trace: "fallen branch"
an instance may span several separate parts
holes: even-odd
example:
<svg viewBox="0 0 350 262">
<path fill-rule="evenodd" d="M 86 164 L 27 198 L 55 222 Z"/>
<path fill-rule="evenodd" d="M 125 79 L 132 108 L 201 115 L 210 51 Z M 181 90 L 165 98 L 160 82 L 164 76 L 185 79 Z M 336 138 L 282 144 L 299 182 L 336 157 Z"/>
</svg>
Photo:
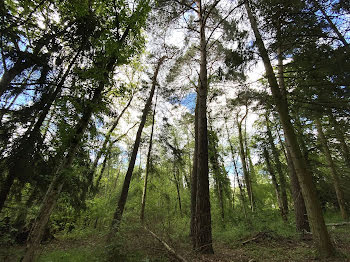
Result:
<svg viewBox="0 0 350 262">
<path fill-rule="evenodd" d="M 163 245 L 167 250 L 170 253 L 180 261 L 183 262 L 188 262 L 187 260 L 175 252 L 176 251 L 172 248 L 164 241 L 153 232 L 146 227 L 144 225 L 144 229 L 147 231 L 162 244 L 163 244 Z"/>
<path fill-rule="evenodd" d="M 325 225 L 327 226 L 337 226 L 350 225 L 350 222 L 342 222 L 340 223 L 331 223 Z"/>
</svg>

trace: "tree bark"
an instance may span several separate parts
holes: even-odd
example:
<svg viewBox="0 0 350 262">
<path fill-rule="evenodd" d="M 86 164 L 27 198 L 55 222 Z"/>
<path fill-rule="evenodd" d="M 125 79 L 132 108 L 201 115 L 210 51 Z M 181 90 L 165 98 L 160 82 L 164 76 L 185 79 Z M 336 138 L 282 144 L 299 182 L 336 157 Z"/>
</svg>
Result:
<svg viewBox="0 0 350 262">
<path fill-rule="evenodd" d="M 15 177 L 8 172 L 7 177 L 6 175 L 5 181 L 1 184 L 0 197 L 0 214 L 2 210 L 4 206 L 4 205 L 9 193 L 10 193 L 11 188 L 15 179 Z"/>
<path fill-rule="evenodd" d="M 346 220 L 348 219 L 348 215 L 346 211 L 344 193 L 341 187 L 341 184 L 339 176 L 336 170 L 336 168 L 333 160 L 331 154 L 330 150 L 328 146 L 327 140 L 325 136 L 323 131 L 322 126 L 320 119 L 316 116 L 315 121 L 320 141 L 322 145 L 325 156 L 326 156 L 326 160 L 330 169 L 331 174 L 333 178 L 334 187 L 336 192 L 338 203 L 341 213 L 343 219 Z"/>
<path fill-rule="evenodd" d="M 198 93 L 197 96 L 195 110 L 194 127 L 195 141 L 193 159 L 192 173 L 191 180 L 191 216 L 190 229 L 190 233 L 192 240 L 192 246 L 194 250 L 195 250 L 197 246 L 196 237 L 196 213 L 197 191 L 197 173 L 198 151 Z"/>
<path fill-rule="evenodd" d="M 50 108 L 57 97 L 57 96 L 62 89 L 64 83 L 80 52 L 78 52 L 74 57 L 68 67 L 65 73 L 58 84 L 54 92 L 45 96 L 42 101 L 43 107 L 41 112 L 35 124 L 33 123 L 33 128 L 29 128 L 24 135 L 20 140 L 18 146 L 13 148 L 10 156 L 6 159 L 8 172 L 6 182 L 1 189 L 0 198 L 0 213 L 5 202 L 7 198 L 14 180 L 22 175 L 23 170 L 29 171 L 25 168 L 18 168 L 20 162 L 26 162 L 31 167 L 33 161 L 30 157 L 36 149 L 38 150 L 41 146 L 43 142 L 41 138 L 40 129 L 48 113 Z"/>
<path fill-rule="evenodd" d="M 176 187 L 177 193 L 177 198 L 179 206 L 180 213 L 182 216 L 182 205 L 181 200 L 180 187 L 180 183 L 178 175 L 179 175 L 179 171 L 176 165 L 175 158 L 174 161 L 174 168 L 173 172 L 174 182 Z"/>
<path fill-rule="evenodd" d="M 246 220 L 247 218 L 246 201 L 244 195 L 244 193 L 242 185 L 240 182 L 238 171 L 235 159 L 234 158 L 235 155 L 232 143 L 229 136 L 229 132 L 228 129 L 227 124 L 225 121 L 225 126 L 227 134 L 227 138 L 230 146 L 231 155 L 232 157 L 232 161 L 234 165 L 234 170 L 236 175 L 236 179 L 239 187 L 240 192 L 240 196 L 241 202 L 243 209 Z"/>
<path fill-rule="evenodd" d="M 279 176 L 279 180 L 281 189 L 280 191 L 281 201 L 282 207 L 281 205 L 282 210 L 283 208 L 284 218 L 287 219 L 288 211 L 288 202 L 286 189 L 286 185 L 285 176 L 282 170 L 282 166 L 279 158 L 279 154 L 275 145 L 274 139 L 272 135 L 270 124 L 270 121 L 268 117 L 267 112 L 265 116 L 266 120 L 266 124 L 268 139 L 270 146 L 272 150 L 272 156 L 273 154 L 276 169 Z"/>
<path fill-rule="evenodd" d="M 348 44 L 345 38 L 340 32 L 333 22 L 327 14 L 325 10 L 323 8 L 318 2 L 317 0 L 314 0 L 314 2 L 318 9 L 320 10 L 324 17 L 327 21 L 334 32 L 338 37 L 341 42 L 342 42 L 344 46 L 347 46 Z"/>
<path fill-rule="evenodd" d="M 290 119 L 287 101 L 283 98 L 272 67 L 268 54 L 261 36 L 254 16 L 248 1 L 246 0 L 245 5 L 252 29 L 253 29 L 260 55 L 264 63 L 267 78 L 282 125 L 287 142 L 287 145 L 290 149 L 293 160 L 305 201 L 309 220 L 315 243 L 321 256 L 330 256 L 334 255 L 335 251 L 330 239 L 324 220 L 320 203 L 317 194 L 315 186 L 312 180 L 312 173 L 307 169 L 307 165 L 303 157 Z"/>
<path fill-rule="evenodd" d="M 39 246 L 49 219 L 58 199 L 60 193 L 64 184 L 64 179 L 62 176 L 62 171 L 68 169 L 71 165 L 80 141 L 88 125 L 90 119 L 94 110 L 94 106 L 99 102 L 104 86 L 104 82 L 101 82 L 94 92 L 94 95 L 91 101 L 87 105 L 76 127 L 74 135 L 72 135 L 68 143 L 67 156 L 62 160 L 60 165 L 53 172 L 53 179 L 42 202 L 40 210 L 35 222 L 28 237 L 28 239 L 24 257 L 22 261 L 25 262 L 32 262 L 35 258 L 35 253 Z M 111 71 L 112 64 L 108 67 Z"/>
<path fill-rule="evenodd" d="M 131 179 L 134 168 L 139 147 L 141 139 L 142 131 L 144 127 L 146 121 L 147 115 L 150 109 L 157 82 L 157 78 L 161 64 L 163 63 L 166 57 L 164 56 L 159 59 L 158 63 L 153 76 L 152 83 L 152 87 L 148 98 L 145 105 L 138 130 L 136 136 L 127 172 L 126 173 L 120 196 L 115 213 L 114 214 L 113 219 L 111 224 L 110 237 L 108 238 L 112 238 L 114 234 L 118 231 L 119 227 L 122 217 L 127 198 Z"/>
<path fill-rule="evenodd" d="M 197 164 L 197 190 L 196 213 L 196 250 L 202 253 L 213 253 L 212 240 L 211 217 L 209 185 L 208 151 L 207 111 L 207 96 L 208 90 L 207 67 L 207 50 L 205 28 L 206 24 L 205 21 L 206 19 L 201 0 L 197 0 L 198 11 L 200 32 L 200 70 L 199 74 L 198 101 L 198 151 L 197 155 L 198 159 Z"/>
<path fill-rule="evenodd" d="M 148 179 L 151 163 L 151 157 L 153 138 L 154 129 L 155 119 L 156 110 L 157 100 L 157 95 L 156 98 L 153 111 L 152 122 L 151 132 L 149 141 L 149 145 L 147 157 L 146 168 L 144 180 L 144 184 L 142 197 L 141 206 L 140 219 L 143 224 L 144 221 L 144 213 L 146 202 L 147 187 Z"/>
<path fill-rule="evenodd" d="M 342 152 L 345 162 L 349 169 L 350 169 L 350 151 L 348 146 L 345 141 L 344 133 L 342 131 L 333 114 L 330 111 L 329 115 L 330 121 L 333 126 L 336 136 L 337 140 L 339 141 L 342 149 Z"/>
<path fill-rule="evenodd" d="M 283 202 L 281 198 L 281 194 L 279 186 L 273 169 L 270 161 L 270 157 L 268 152 L 266 148 L 264 147 L 263 151 L 266 164 L 268 171 L 269 172 L 271 177 L 272 183 L 275 189 L 275 192 L 277 200 L 281 214 L 282 218 L 284 221 L 288 221 L 288 219 L 285 211 L 283 206 Z"/>
<path fill-rule="evenodd" d="M 302 194 L 298 179 L 292 159 L 290 151 L 288 147 L 287 147 L 285 151 L 285 148 L 278 132 L 280 143 L 283 149 L 288 166 L 289 175 L 291 183 L 291 189 L 294 206 L 295 219 L 296 223 L 296 227 L 297 231 L 302 233 L 302 234 L 306 232 L 310 232 L 310 228 L 307 216 L 307 213 L 305 205 L 304 198 Z"/>
<path fill-rule="evenodd" d="M 252 190 L 251 181 L 250 175 L 247 168 L 246 154 L 244 148 L 243 138 L 242 133 L 242 122 L 246 116 L 245 114 L 244 118 L 239 121 L 238 118 L 238 114 L 237 117 L 237 122 L 236 120 L 238 130 L 239 146 L 239 153 L 241 161 L 244 178 L 247 190 L 248 197 L 251 209 L 252 211 L 254 208 L 254 199 Z"/>
<path fill-rule="evenodd" d="M 98 163 L 104 153 L 105 157 L 106 155 L 106 151 L 107 145 L 110 141 L 111 136 L 116 127 L 117 127 L 120 120 L 123 115 L 126 111 L 127 109 L 130 105 L 132 101 L 133 97 L 133 95 L 132 95 L 129 100 L 126 106 L 122 109 L 121 113 L 120 113 L 112 124 L 108 131 L 107 131 L 104 142 L 95 159 L 92 166 L 88 172 L 88 174 L 86 175 L 90 184 L 90 188 L 94 187 L 93 186 L 93 180 L 94 176 Z"/>
</svg>

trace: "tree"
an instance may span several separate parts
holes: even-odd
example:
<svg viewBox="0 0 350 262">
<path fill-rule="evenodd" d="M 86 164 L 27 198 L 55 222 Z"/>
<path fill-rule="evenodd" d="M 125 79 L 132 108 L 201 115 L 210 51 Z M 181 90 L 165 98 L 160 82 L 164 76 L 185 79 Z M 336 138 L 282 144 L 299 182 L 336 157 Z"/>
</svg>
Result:
<svg viewBox="0 0 350 262">
<path fill-rule="evenodd" d="M 321 208 L 312 179 L 312 175 L 308 169 L 298 144 L 292 124 L 291 124 L 287 102 L 283 98 L 272 67 L 270 59 L 259 31 L 258 26 L 249 2 L 245 2 L 245 7 L 247 11 L 249 20 L 256 39 L 256 43 L 258 47 L 260 55 L 263 60 L 267 79 L 273 96 L 276 109 L 279 114 L 287 142 L 287 146 L 290 148 L 292 157 L 297 173 L 299 181 L 304 197 L 309 219 L 310 226 L 319 252 L 325 256 L 330 256 L 334 254 L 334 248 L 330 240 L 328 232 L 326 228 Z"/>
</svg>

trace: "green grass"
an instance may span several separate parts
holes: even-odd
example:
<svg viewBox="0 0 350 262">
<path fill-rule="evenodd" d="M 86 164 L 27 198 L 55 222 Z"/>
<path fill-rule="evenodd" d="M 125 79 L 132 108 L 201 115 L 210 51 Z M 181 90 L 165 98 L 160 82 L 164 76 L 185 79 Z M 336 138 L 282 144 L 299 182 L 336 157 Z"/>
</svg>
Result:
<svg viewBox="0 0 350 262">
<path fill-rule="evenodd" d="M 38 262 L 57 262 L 61 261 L 70 262 L 76 262 L 101 261 L 101 257 L 104 257 L 103 250 L 99 249 L 94 249 L 82 247 L 77 247 L 79 248 L 74 248 L 67 250 L 54 250 L 46 252 L 45 252 L 39 257 Z"/>
</svg>

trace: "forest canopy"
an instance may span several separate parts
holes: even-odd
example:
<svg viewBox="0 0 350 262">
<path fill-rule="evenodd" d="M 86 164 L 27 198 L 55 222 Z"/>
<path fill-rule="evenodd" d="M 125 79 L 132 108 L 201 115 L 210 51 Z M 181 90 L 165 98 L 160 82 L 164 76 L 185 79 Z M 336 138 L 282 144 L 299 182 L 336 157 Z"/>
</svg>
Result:
<svg viewBox="0 0 350 262">
<path fill-rule="evenodd" d="M 350 92 L 350 4 L 343 0 L 108 0 L 1 0 L 0 5 L 0 256 L 4 261 L 306 261 L 314 260 L 347 261 L 350 257 Z"/>
</svg>

